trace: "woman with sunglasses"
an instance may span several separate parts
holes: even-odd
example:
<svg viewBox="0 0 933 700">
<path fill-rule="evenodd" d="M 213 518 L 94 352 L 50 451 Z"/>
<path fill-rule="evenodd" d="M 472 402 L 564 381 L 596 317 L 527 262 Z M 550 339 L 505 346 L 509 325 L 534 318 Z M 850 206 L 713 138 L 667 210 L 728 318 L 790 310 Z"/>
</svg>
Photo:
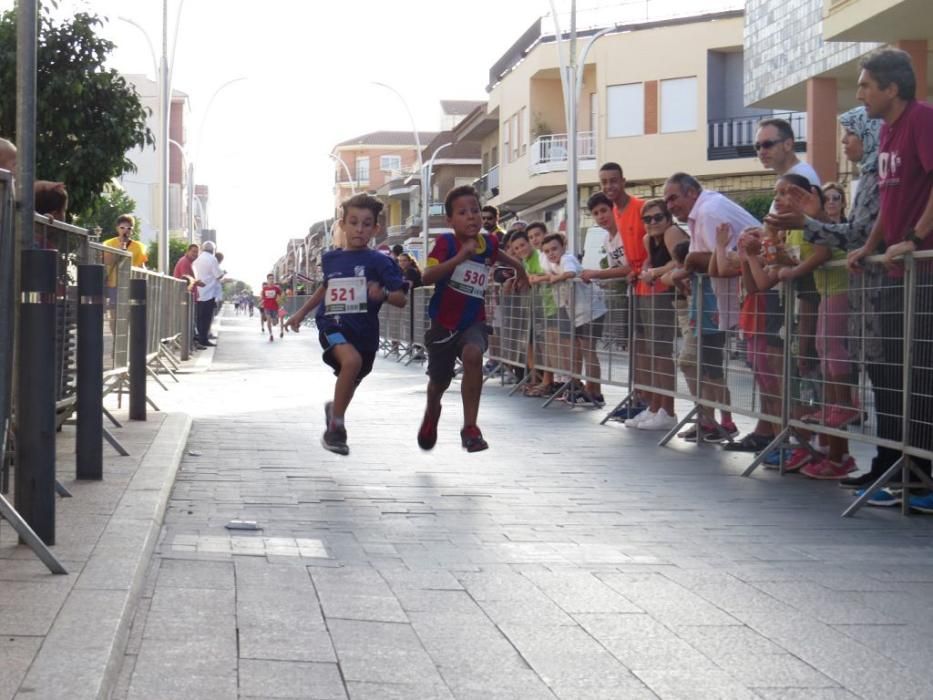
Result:
<svg viewBox="0 0 933 700">
<path fill-rule="evenodd" d="M 677 244 L 688 239 L 687 235 L 676 225 L 663 199 L 646 201 L 642 210 L 642 219 L 646 229 L 644 243 L 648 256 L 640 275 L 640 281 L 649 287 L 649 293 L 643 296 L 644 303 L 638 306 L 637 322 L 644 333 L 646 356 L 645 368 L 648 385 L 673 392 L 677 386 L 673 354 L 677 323 L 675 308 L 675 291 L 661 282 L 661 278 L 676 267 L 672 257 L 673 250 Z M 633 427 L 643 430 L 669 430 L 677 424 L 673 396 L 655 393 L 647 395 L 648 409 L 625 423 L 626 427 Z"/>
<path fill-rule="evenodd" d="M 846 223 L 846 198 L 843 186 L 835 182 L 828 182 L 823 188 L 825 202 L 824 211 L 828 221 L 835 224 L 842 223 Z"/>
</svg>

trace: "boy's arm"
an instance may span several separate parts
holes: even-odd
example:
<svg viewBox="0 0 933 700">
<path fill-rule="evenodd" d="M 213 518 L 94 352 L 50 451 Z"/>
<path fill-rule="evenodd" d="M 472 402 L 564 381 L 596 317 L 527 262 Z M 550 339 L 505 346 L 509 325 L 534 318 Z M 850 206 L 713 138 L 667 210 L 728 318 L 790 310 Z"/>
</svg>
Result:
<svg viewBox="0 0 933 700">
<path fill-rule="evenodd" d="M 298 325 L 301 323 L 311 310 L 318 306 L 322 302 L 326 289 L 326 283 L 320 286 L 305 302 L 299 310 L 290 316 L 290 322 L 296 330 Z"/>
<path fill-rule="evenodd" d="M 814 245 L 812 253 L 803 261 L 799 264 L 793 267 L 783 267 L 778 272 L 778 277 L 781 281 L 785 280 L 802 277 L 813 271 L 831 259 L 832 255 L 832 250 L 826 246 Z"/>
<path fill-rule="evenodd" d="M 771 277 L 768 272 L 762 265 L 758 256 L 753 255 L 749 255 L 746 259 L 748 270 L 754 284 L 754 287 L 749 286 L 748 291 L 753 292 L 764 291 L 771 288 L 776 284 L 776 280 Z"/>
<path fill-rule="evenodd" d="M 523 265 L 520 261 L 505 253 L 500 250 L 498 250 L 496 261 L 512 268 L 516 271 L 514 284 L 518 292 L 529 287 L 529 282 L 528 277 Z"/>
<path fill-rule="evenodd" d="M 625 265 L 620 267 L 612 267 L 604 269 L 594 270 L 590 269 L 584 270 L 581 274 L 582 281 L 589 281 L 595 279 L 604 279 L 625 278 L 629 277 L 631 270 L 629 266 Z"/>
<path fill-rule="evenodd" d="M 708 273 L 710 266 L 710 261 L 713 255 L 708 252 L 695 252 L 688 253 L 684 265 L 685 269 L 690 272 Z"/>
<path fill-rule="evenodd" d="M 475 239 L 470 239 L 462 244 L 460 250 L 451 258 L 443 262 L 428 266 L 422 274 L 422 281 L 425 286 L 429 286 L 434 284 L 438 281 L 452 274 L 455 268 L 474 254 L 477 246 Z"/>
</svg>

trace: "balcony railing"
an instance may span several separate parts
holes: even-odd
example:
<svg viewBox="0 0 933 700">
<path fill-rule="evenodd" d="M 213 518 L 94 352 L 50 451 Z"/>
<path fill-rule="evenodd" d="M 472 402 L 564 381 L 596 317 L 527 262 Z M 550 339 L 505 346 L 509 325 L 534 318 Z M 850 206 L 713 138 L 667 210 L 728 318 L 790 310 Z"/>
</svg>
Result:
<svg viewBox="0 0 933 700">
<path fill-rule="evenodd" d="M 712 120 L 708 122 L 708 160 L 716 160 L 755 157 L 754 143 L 759 121 L 769 118 L 782 118 L 790 123 L 796 137 L 795 152 L 806 152 L 806 135 L 807 125 L 805 112 L 786 112 L 782 113 L 737 117 L 720 120 Z"/>
<path fill-rule="evenodd" d="M 568 134 L 552 134 L 543 136 L 535 140 L 530 149 L 529 166 L 530 171 L 535 174 L 566 170 L 568 166 L 569 152 Z M 594 132 L 578 132 L 577 139 L 577 155 L 578 165 L 585 167 L 595 167 L 596 155 L 596 146 Z"/>
<path fill-rule="evenodd" d="M 499 194 L 499 165 L 497 164 L 481 177 L 475 181 L 474 185 L 479 192 L 481 200 L 485 201 Z"/>
</svg>

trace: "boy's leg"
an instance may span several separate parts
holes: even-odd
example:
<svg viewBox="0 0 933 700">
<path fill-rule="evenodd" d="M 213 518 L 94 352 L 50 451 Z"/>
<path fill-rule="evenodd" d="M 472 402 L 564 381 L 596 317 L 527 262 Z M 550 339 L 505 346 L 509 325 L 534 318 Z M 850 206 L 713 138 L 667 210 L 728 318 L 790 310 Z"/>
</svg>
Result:
<svg viewBox="0 0 933 700">
<path fill-rule="evenodd" d="M 362 365 L 362 357 L 355 347 L 346 342 L 333 347 L 330 351 L 340 368 L 335 385 L 332 415 L 334 419 L 342 424 L 347 409 L 353 397 Z"/>
<path fill-rule="evenodd" d="M 454 367 L 456 360 L 456 339 L 445 329 L 431 326 L 425 334 L 424 343 L 428 357 L 427 372 L 429 378 L 426 394 L 426 406 L 424 416 L 418 434 L 418 442 L 421 449 L 429 450 L 433 448 L 437 439 L 437 425 L 441 411 L 441 400 L 454 375 Z"/>
<path fill-rule="evenodd" d="M 482 370 L 482 363 L 483 351 L 482 347 L 468 342 L 463 348 L 462 352 L 463 374 L 461 382 L 461 391 L 464 415 L 464 426 L 475 426 L 477 422 L 480 399 L 483 381 Z"/>
</svg>

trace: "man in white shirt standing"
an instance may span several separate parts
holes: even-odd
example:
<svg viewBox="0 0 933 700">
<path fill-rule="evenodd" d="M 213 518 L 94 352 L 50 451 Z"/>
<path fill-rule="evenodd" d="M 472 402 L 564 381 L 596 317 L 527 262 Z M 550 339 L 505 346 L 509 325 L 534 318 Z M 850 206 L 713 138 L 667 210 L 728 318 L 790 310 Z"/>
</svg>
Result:
<svg viewBox="0 0 933 700">
<path fill-rule="evenodd" d="M 795 136 L 790 123 L 785 120 L 777 118 L 764 119 L 759 123 L 754 146 L 759 160 L 765 167 L 775 172 L 779 177 L 789 174 L 797 174 L 803 176 L 813 185 L 820 186 L 821 180 L 812 166 L 808 163 L 799 159 L 795 151 Z"/>
<path fill-rule="evenodd" d="M 198 343 L 204 346 L 215 346 L 208 338 L 215 306 L 215 299 L 220 293 L 223 273 L 217 260 L 214 255 L 215 245 L 212 241 L 207 241 L 202 244 L 201 252 L 192 265 L 199 289 L 198 300 L 196 307 L 196 319 L 197 339 Z"/>
</svg>

